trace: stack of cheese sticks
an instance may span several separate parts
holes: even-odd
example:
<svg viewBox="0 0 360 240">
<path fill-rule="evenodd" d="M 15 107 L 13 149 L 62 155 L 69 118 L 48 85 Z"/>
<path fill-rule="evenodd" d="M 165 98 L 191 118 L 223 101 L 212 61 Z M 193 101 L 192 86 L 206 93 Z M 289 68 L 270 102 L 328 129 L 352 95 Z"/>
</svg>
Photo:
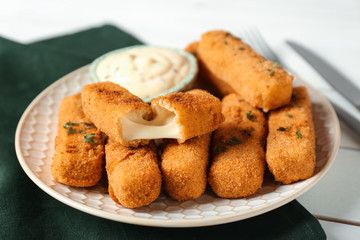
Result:
<svg viewBox="0 0 360 240">
<path fill-rule="evenodd" d="M 249 196 L 257 192 L 262 186 L 266 166 L 274 176 L 275 180 L 287 184 L 312 177 L 315 167 L 315 139 L 314 126 L 311 113 L 311 101 L 305 87 L 292 88 L 293 77 L 276 63 L 268 61 L 239 39 L 224 31 L 211 31 L 202 35 L 201 40 L 190 45 L 185 49 L 196 56 L 199 66 L 198 89 L 170 94 L 153 99 L 150 104 L 144 102 L 124 88 L 112 82 L 102 82 L 86 85 L 80 94 L 64 98 L 60 105 L 58 115 L 59 122 L 52 167 L 52 174 L 55 180 L 61 183 L 77 187 L 87 187 L 96 185 L 102 177 L 104 162 L 107 175 L 109 193 L 114 202 L 128 208 L 135 208 L 147 205 L 157 199 L 163 186 L 170 197 L 179 201 L 195 199 L 203 194 L 208 182 L 215 195 L 226 198 L 237 198 Z M 154 145 L 154 139 L 163 139 L 160 149 Z"/>
</svg>

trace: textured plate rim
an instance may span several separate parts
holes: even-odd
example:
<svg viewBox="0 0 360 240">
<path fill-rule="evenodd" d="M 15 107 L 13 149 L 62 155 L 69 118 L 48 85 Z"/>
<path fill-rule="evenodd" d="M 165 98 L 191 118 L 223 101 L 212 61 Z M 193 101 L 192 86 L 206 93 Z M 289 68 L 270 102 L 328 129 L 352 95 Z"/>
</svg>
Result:
<svg viewBox="0 0 360 240">
<path fill-rule="evenodd" d="M 260 207 L 247 212 L 233 215 L 221 216 L 205 219 L 179 220 L 171 220 L 151 219 L 131 217 L 114 213 L 112 213 L 90 207 L 64 196 L 53 189 L 43 182 L 39 177 L 35 175 L 26 162 L 22 154 L 20 144 L 20 134 L 26 118 L 37 103 L 41 98 L 53 89 L 62 84 L 68 78 L 78 72 L 89 70 L 89 64 L 73 71 L 56 81 L 46 88 L 31 102 L 22 115 L 16 129 L 15 138 L 15 149 L 18 160 L 22 168 L 31 180 L 42 190 L 59 201 L 67 205 L 86 213 L 110 220 L 138 225 L 158 227 L 176 227 L 180 228 L 185 227 L 199 227 L 223 224 L 246 219 L 257 216 L 283 206 L 306 192 L 313 187 L 316 183 L 320 181 L 330 168 L 334 161 L 340 145 L 340 130 L 339 121 L 335 112 L 335 111 L 327 99 L 311 85 L 298 78 L 297 79 L 303 84 L 310 88 L 312 92 L 320 98 L 320 102 L 324 105 L 329 112 L 331 117 L 331 121 L 334 125 L 334 147 L 331 151 L 326 163 L 318 173 L 312 177 L 312 181 L 304 186 L 302 189 L 279 200 L 272 203 L 268 206 Z"/>
</svg>

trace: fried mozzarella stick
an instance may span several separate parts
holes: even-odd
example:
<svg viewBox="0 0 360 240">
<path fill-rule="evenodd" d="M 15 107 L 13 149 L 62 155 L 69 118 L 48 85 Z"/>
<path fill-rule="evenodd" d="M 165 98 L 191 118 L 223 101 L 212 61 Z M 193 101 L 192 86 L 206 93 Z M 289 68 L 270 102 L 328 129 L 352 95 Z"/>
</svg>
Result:
<svg viewBox="0 0 360 240">
<path fill-rule="evenodd" d="M 129 114 L 139 115 L 138 117 L 143 118 L 147 120 L 151 118 L 151 109 L 149 105 L 141 100 L 140 98 L 132 94 L 127 90 L 117 84 L 110 82 L 101 82 L 92 84 L 84 86 L 82 93 L 82 104 L 84 112 L 96 126 L 98 128 L 108 136 L 121 144 L 129 146 L 136 146 L 140 144 L 149 144 L 149 139 L 134 139 L 128 140 L 124 138 L 123 131 L 126 126 L 123 126 L 121 119 Z"/>
<path fill-rule="evenodd" d="M 155 98 L 150 102 L 154 113 L 157 117 L 166 114 L 172 114 L 172 119 L 168 119 L 166 124 L 172 126 L 177 126 L 169 129 L 175 132 L 172 138 L 176 138 L 179 143 L 183 143 L 188 139 L 206 134 L 211 132 L 218 128 L 220 124 L 224 121 L 224 117 L 221 112 L 221 101 L 217 98 L 205 91 L 199 89 L 195 89 L 187 92 L 177 92 Z M 166 139 L 170 137 L 162 137 Z"/>
<path fill-rule="evenodd" d="M 198 78 L 195 84 L 199 88 L 204 89 L 208 91 L 212 94 L 220 98 L 222 98 L 227 95 L 231 93 L 235 93 L 235 92 L 230 85 L 221 79 L 220 79 L 210 72 L 205 66 L 202 62 L 197 55 L 199 44 L 199 42 L 191 42 L 184 50 L 192 54 L 197 58 L 198 66 Z"/>
<path fill-rule="evenodd" d="M 183 201 L 197 198 L 203 194 L 205 190 L 207 182 L 207 175 L 209 160 L 209 152 L 211 136 L 211 132 L 204 135 L 190 139 L 181 144 L 178 143 L 174 140 L 165 140 L 163 151 L 161 158 L 161 169 L 166 190 L 170 197 L 179 201 Z"/>
<path fill-rule="evenodd" d="M 106 168 L 109 184 L 109 193 L 111 197 L 116 203 L 128 208 L 135 208 L 148 205 L 154 201 L 159 196 L 161 188 L 161 175 L 158 163 L 157 155 L 155 146 L 152 142 L 148 145 L 136 148 L 126 147 L 118 143 L 111 139 L 108 142 L 105 146 L 106 162 Z"/>
<path fill-rule="evenodd" d="M 313 175 L 316 162 L 315 132 L 311 109 L 311 101 L 309 96 L 305 87 L 295 87 L 293 97 L 289 105 L 280 109 L 270 112 L 269 119 L 269 134 L 267 140 L 267 148 L 266 159 L 269 169 L 275 177 L 275 180 L 287 184 L 309 178 Z"/>
<path fill-rule="evenodd" d="M 58 125 L 57 136 L 55 140 L 55 151 L 51 167 L 51 173 L 55 180 L 64 184 L 77 187 L 88 187 L 96 185 L 101 178 L 103 162 L 104 150 L 101 132 L 96 128 L 84 114 L 81 107 L 81 94 L 77 94 L 73 96 L 66 97 L 61 101 L 58 112 Z"/>
<path fill-rule="evenodd" d="M 82 101 L 84 112 L 94 123 L 97 127 L 111 138 L 119 142 L 123 145 L 136 147 L 140 144 L 147 144 L 150 139 L 173 138 L 177 139 L 180 144 L 188 139 L 211 132 L 217 128 L 223 120 L 221 112 L 221 103 L 219 99 L 202 90 L 194 90 L 183 93 L 174 93 L 159 97 L 151 101 L 151 107 L 139 98 L 133 95 L 125 89 L 114 83 L 108 82 L 102 82 L 88 85 L 83 88 L 82 97 Z"/>
<path fill-rule="evenodd" d="M 208 182 L 217 196 L 227 198 L 237 198 L 249 196 L 257 192 L 262 185 L 265 167 L 265 159 L 264 144 L 267 132 L 266 119 L 263 113 L 246 102 L 240 97 L 234 94 L 230 94 L 223 99 L 222 103 L 225 120 L 214 133 L 212 141 L 212 162 L 209 173 Z"/>
<path fill-rule="evenodd" d="M 281 67 L 277 63 L 267 60 L 259 54 L 254 51 L 251 47 L 239 39 L 224 31 L 211 31 L 202 35 L 198 48 L 197 55 L 204 68 L 209 71 L 209 76 L 220 80 L 226 83 L 237 93 L 241 96 L 254 107 L 262 108 L 266 112 L 269 110 L 278 108 L 289 103 L 291 97 L 293 76 L 290 75 Z"/>
</svg>

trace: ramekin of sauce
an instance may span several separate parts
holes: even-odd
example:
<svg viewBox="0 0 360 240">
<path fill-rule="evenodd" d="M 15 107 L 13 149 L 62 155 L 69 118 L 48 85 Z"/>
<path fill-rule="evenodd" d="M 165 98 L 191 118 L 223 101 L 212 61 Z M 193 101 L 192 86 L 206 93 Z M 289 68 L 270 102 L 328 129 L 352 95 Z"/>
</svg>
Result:
<svg viewBox="0 0 360 240">
<path fill-rule="evenodd" d="M 162 95 L 165 95 L 173 92 L 189 90 L 192 86 L 195 80 L 198 70 L 196 59 L 194 56 L 182 50 L 162 47 L 142 45 L 139 45 L 115 50 L 105 54 L 94 60 L 90 67 L 91 76 L 95 82 L 104 81 L 110 81 L 118 84 L 144 100 L 146 102 L 150 102 L 152 98 Z"/>
</svg>

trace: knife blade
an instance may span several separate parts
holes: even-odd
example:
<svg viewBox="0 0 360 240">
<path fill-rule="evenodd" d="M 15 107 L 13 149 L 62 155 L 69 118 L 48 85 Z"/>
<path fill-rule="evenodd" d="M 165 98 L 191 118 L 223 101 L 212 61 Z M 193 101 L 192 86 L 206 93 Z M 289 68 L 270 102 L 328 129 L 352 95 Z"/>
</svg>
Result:
<svg viewBox="0 0 360 240">
<path fill-rule="evenodd" d="M 287 40 L 286 43 L 290 46 L 308 62 L 325 80 L 329 83 L 340 93 L 346 98 L 360 111 L 360 89 L 356 86 L 346 77 L 341 73 L 333 66 L 320 57 L 310 50 L 303 46 L 291 40 Z"/>
<path fill-rule="evenodd" d="M 337 104 L 334 101 L 330 100 L 331 103 L 339 117 L 350 127 L 360 136 L 360 121 L 346 111 Z"/>
</svg>

